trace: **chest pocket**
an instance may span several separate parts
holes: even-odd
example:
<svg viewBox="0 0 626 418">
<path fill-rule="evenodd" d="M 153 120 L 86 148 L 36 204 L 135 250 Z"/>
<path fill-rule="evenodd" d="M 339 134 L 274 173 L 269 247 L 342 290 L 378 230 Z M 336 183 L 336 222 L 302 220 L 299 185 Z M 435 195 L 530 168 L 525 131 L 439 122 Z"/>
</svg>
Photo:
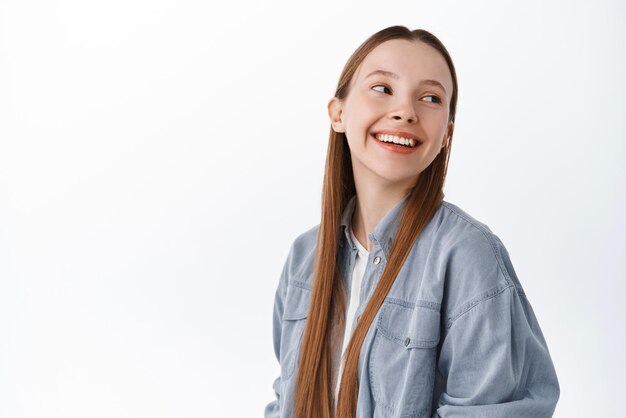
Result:
<svg viewBox="0 0 626 418">
<path fill-rule="evenodd" d="M 376 323 L 376 334 L 374 338 L 370 360 L 370 383 L 379 414 L 375 416 L 390 416 L 406 418 L 428 417 L 430 413 L 434 383 L 436 362 L 436 352 L 440 337 L 440 313 L 437 309 L 397 300 L 387 300 L 383 304 Z"/>
<path fill-rule="evenodd" d="M 281 378 L 284 381 L 292 377 L 299 357 L 300 348 L 310 302 L 311 290 L 293 284 L 289 284 L 286 294 L 282 322 L 282 328 L 280 352 Z"/>
</svg>

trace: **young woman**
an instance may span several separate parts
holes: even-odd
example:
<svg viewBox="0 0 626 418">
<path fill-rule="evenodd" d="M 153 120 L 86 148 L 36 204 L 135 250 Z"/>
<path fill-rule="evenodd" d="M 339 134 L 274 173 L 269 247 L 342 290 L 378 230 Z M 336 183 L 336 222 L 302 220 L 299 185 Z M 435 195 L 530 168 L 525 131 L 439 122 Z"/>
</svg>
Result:
<svg viewBox="0 0 626 418">
<path fill-rule="evenodd" d="M 323 418 L 386 417 L 551 417 L 559 396 L 559 383 L 543 334 L 502 242 L 487 226 L 444 199 L 443 188 L 451 145 L 458 93 L 455 69 L 446 48 L 430 32 L 395 25 L 375 33 L 354 52 L 343 69 L 335 94 L 328 104 L 331 127 L 323 187 L 321 223 L 298 236 L 292 244 L 280 278 L 274 301 L 274 349 L 282 371 L 273 386 L 277 397 L 265 408 L 265 417 Z"/>
</svg>

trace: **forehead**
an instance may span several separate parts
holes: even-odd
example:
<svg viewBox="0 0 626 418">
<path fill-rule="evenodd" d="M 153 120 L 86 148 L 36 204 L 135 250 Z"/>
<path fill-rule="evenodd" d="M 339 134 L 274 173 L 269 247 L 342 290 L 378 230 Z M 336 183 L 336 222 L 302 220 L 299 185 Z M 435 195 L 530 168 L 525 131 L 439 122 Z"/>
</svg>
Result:
<svg viewBox="0 0 626 418">
<path fill-rule="evenodd" d="M 366 56 L 357 69 L 353 78 L 357 82 L 363 80 L 371 72 L 378 69 L 394 72 L 400 76 L 400 80 L 418 84 L 420 80 L 431 79 L 440 81 L 450 96 L 453 88 L 452 78 L 447 64 L 441 53 L 434 48 L 420 41 L 413 41 L 402 39 L 393 39 L 382 43 L 376 47 Z"/>
</svg>

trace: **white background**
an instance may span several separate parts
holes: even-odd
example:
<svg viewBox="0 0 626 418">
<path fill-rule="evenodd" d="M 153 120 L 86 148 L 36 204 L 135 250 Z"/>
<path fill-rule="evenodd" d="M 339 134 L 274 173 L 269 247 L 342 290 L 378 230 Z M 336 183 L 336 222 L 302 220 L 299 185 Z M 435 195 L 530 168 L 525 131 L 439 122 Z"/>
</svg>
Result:
<svg viewBox="0 0 626 418">
<path fill-rule="evenodd" d="M 619 416 L 626 372 L 624 356 L 626 304 L 626 174 L 625 170 L 626 38 L 624 3 L 616 1 L 445 1 L 336 2 L 250 1 L 216 5 L 206 1 L 0 1 L 0 417 L 259 417 L 273 396 L 271 384 L 280 371 L 271 342 L 272 302 L 279 274 L 293 238 L 319 222 L 322 175 L 329 129 L 326 107 L 348 55 L 369 35 L 395 23 L 431 31 L 443 41 L 456 63 L 460 94 L 445 198 L 488 225 L 504 242 L 546 337 L 562 388 L 556 417 Z"/>
</svg>

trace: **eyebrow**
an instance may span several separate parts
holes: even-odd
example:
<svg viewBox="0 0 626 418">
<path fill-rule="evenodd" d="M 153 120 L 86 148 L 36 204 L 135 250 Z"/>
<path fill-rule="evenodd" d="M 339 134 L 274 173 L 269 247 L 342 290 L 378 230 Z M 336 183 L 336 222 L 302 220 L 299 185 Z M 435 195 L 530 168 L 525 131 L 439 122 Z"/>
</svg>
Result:
<svg viewBox="0 0 626 418">
<path fill-rule="evenodd" d="M 401 78 L 396 74 L 385 70 L 377 69 L 372 72 L 365 77 L 365 80 L 371 76 L 376 75 L 381 75 L 392 78 L 396 79 Z M 426 80 L 422 80 L 419 84 L 429 85 L 439 87 L 447 94 L 447 92 L 443 85 L 437 80 L 428 79 Z"/>
</svg>

